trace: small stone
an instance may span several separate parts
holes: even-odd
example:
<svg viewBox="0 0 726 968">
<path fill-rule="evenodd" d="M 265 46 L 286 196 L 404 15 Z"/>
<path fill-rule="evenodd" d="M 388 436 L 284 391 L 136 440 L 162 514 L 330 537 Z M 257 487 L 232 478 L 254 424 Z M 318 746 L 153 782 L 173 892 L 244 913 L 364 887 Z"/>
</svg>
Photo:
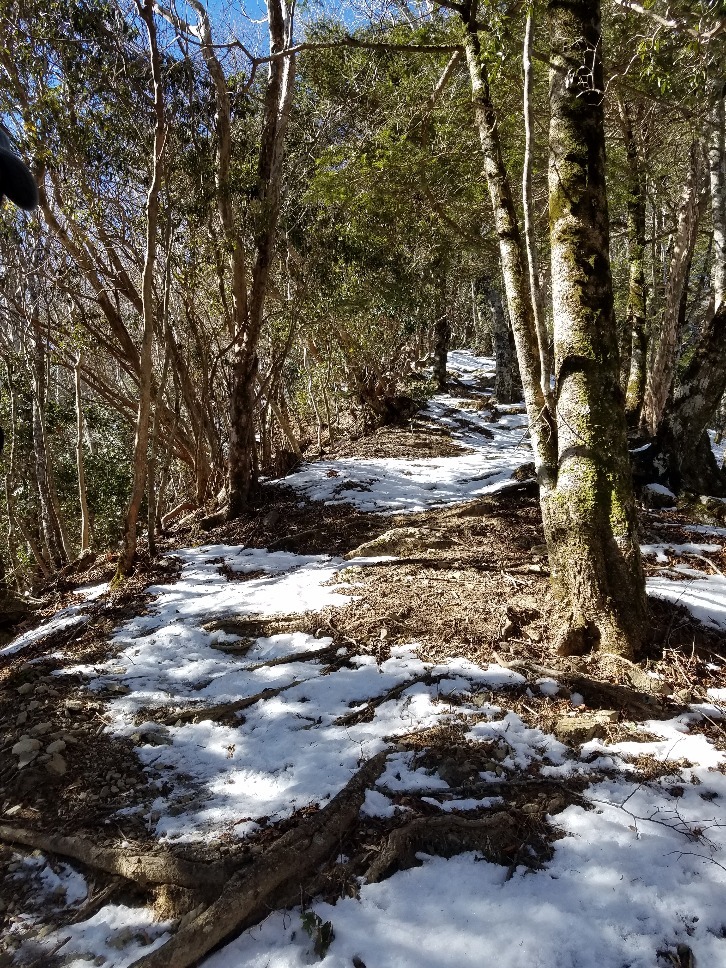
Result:
<svg viewBox="0 0 726 968">
<path fill-rule="evenodd" d="M 39 708 L 42 704 L 37 700 L 32 700 L 28 703 L 27 708 L 29 711 L 33 711 Z"/>
<path fill-rule="evenodd" d="M 46 764 L 46 769 L 50 772 L 57 775 L 64 775 L 67 770 L 67 764 L 65 759 L 59 753 L 55 753 Z"/>
<path fill-rule="evenodd" d="M 28 753 L 36 752 L 40 749 L 41 745 L 40 741 L 36 739 L 28 737 L 25 737 L 20 739 L 12 748 L 12 753 L 17 756 L 22 756 Z"/>
<path fill-rule="evenodd" d="M 607 725 L 617 721 L 618 715 L 617 711 L 598 711 L 597 713 L 563 717 L 556 722 L 554 729 L 554 735 L 563 743 L 573 746 L 588 742 L 595 738 L 605 738 Z"/>
<path fill-rule="evenodd" d="M 38 724 L 30 729 L 29 731 L 32 736 L 41 736 L 51 731 L 53 727 L 53 722 L 47 721 L 42 723 Z"/>
<path fill-rule="evenodd" d="M 112 785 L 110 788 L 111 793 L 113 794 L 117 794 L 121 791 L 119 789 L 116 785 Z"/>
<path fill-rule="evenodd" d="M 62 752 L 66 749 L 66 743 L 62 740 L 56 740 L 46 746 L 46 752 L 50 754 L 54 754 Z"/>
<path fill-rule="evenodd" d="M 30 693 L 33 689 L 33 685 L 29 683 L 25 683 L 16 689 L 19 695 L 26 695 Z"/>
<path fill-rule="evenodd" d="M 110 787 L 106 785 L 107 786 L 103 786 L 99 792 L 99 797 L 103 799 L 104 798 L 108 797 L 110 793 Z"/>
<path fill-rule="evenodd" d="M 28 711 L 23 711 L 19 713 L 16 719 L 16 725 L 20 726 L 24 724 L 27 720 L 28 716 Z"/>
<path fill-rule="evenodd" d="M 503 626 L 501 632 L 501 638 L 505 640 L 512 637 L 516 633 L 517 629 L 515 625 L 511 620 L 507 620 Z"/>
</svg>

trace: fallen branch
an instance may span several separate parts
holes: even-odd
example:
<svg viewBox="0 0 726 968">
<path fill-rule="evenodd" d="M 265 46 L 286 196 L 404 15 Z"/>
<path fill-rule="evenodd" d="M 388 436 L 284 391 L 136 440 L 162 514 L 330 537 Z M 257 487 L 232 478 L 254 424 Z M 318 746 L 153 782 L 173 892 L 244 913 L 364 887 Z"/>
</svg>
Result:
<svg viewBox="0 0 726 968">
<path fill-rule="evenodd" d="M 327 806 L 304 820 L 295 828 L 285 834 L 247 867 L 230 878 L 219 898 L 202 913 L 182 928 L 166 944 L 133 963 L 131 968 L 189 968 L 226 938 L 255 923 L 267 914 L 281 894 L 288 893 L 294 885 L 300 885 L 332 854 L 340 849 L 340 840 L 356 821 L 367 790 L 382 773 L 387 755 L 385 751 L 371 758 Z"/>
<path fill-rule="evenodd" d="M 25 828 L 0 825 L 0 840 L 67 857 L 78 861 L 89 867 L 120 876 L 144 886 L 148 884 L 174 884 L 185 888 L 219 890 L 224 885 L 228 872 L 226 865 L 186 861 L 167 853 L 148 853 L 135 854 L 128 849 L 100 847 L 83 837 L 46 834 Z"/>
</svg>

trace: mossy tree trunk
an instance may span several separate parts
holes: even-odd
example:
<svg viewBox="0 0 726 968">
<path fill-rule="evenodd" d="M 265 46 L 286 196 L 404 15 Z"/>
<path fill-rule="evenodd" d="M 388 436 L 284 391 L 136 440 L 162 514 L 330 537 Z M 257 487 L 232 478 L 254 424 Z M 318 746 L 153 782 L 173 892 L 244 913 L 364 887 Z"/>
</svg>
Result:
<svg viewBox="0 0 726 968">
<path fill-rule="evenodd" d="M 570 612 L 559 647 L 568 653 L 593 647 L 630 657 L 638 656 L 647 634 L 645 584 L 638 540 L 636 511 L 632 489 L 609 257 L 609 222 L 605 178 L 602 47 L 599 0 L 550 0 L 548 7 L 550 34 L 550 140 L 549 189 L 557 412 L 558 469 L 555 486 L 541 489 L 543 519 L 554 585 Z"/>
</svg>

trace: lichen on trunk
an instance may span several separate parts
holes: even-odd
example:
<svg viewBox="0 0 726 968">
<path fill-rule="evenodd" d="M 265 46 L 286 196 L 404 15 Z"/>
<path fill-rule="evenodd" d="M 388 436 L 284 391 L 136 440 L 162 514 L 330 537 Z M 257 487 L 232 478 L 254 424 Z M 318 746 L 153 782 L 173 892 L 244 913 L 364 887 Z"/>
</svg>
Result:
<svg viewBox="0 0 726 968">
<path fill-rule="evenodd" d="M 551 46 L 550 79 L 551 110 L 549 180 L 557 413 L 558 463 L 556 483 L 542 490 L 542 510 L 554 584 L 569 611 L 561 643 L 562 651 L 575 652 L 594 647 L 632 657 L 639 653 L 646 637 L 646 597 L 628 455 L 623 392 L 620 387 L 619 358 L 609 255 L 609 222 L 605 180 L 602 50 L 599 0 L 550 0 L 548 6 Z"/>
</svg>

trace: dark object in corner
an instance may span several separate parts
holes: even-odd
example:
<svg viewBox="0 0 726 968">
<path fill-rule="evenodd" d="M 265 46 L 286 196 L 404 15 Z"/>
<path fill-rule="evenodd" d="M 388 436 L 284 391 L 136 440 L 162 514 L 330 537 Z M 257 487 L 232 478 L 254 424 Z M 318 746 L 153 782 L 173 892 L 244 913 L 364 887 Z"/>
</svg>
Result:
<svg viewBox="0 0 726 968">
<path fill-rule="evenodd" d="M 11 143 L 4 131 L 0 127 L 0 203 L 5 196 L 17 206 L 26 210 L 32 210 L 38 205 L 38 194 L 36 182 L 30 170 L 20 157 L 13 151 Z"/>
</svg>

